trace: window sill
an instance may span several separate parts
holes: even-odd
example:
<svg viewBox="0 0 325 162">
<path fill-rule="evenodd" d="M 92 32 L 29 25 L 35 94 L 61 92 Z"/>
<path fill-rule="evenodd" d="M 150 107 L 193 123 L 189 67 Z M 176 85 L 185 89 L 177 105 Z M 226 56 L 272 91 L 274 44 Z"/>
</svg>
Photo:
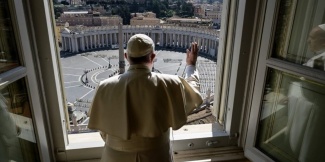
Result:
<svg viewBox="0 0 325 162">
<path fill-rule="evenodd" d="M 229 137 L 226 132 L 223 131 L 221 126 L 215 124 L 190 125 L 183 126 L 183 127 L 176 131 L 171 131 L 171 135 L 170 137 L 174 152 L 178 152 L 184 150 L 205 149 L 218 147 L 229 146 Z M 94 132 L 90 133 L 69 134 L 69 143 L 64 152 L 57 153 L 57 161 L 72 161 L 76 160 L 99 159 L 101 156 L 101 154 L 104 144 L 103 140 L 98 132 Z"/>
</svg>

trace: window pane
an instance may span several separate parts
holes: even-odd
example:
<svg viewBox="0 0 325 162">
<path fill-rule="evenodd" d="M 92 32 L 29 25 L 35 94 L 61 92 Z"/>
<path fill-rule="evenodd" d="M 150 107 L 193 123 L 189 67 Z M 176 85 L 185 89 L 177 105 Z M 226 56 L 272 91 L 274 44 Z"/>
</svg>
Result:
<svg viewBox="0 0 325 162">
<path fill-rule="evenodd" d="M 152 10 L 153 5 L 145 5 L 140 1 L 130 2 L 101 2 L 90 7 L 91 2 L 73 1 L 67 8 L 67 3 L 63 2 L 57 3 L 53 0 L 53 4 L 56 26 L 56 37 L 60 50 L 60 60 L 65 90 L 65 95 L 68 106 L 68 113 L 70 124 L 68 129 L 70 133 L 84 132 L 91 131 L 87 129 L 88 120 L 87 115 L 98 84 L 101 81 L 119 74 L 119 66 L 120 61 L 125 61 L 127 70 L 130 66 L 123 56 L 127 41 L 135 34 L 141 33 L 147 35 L 152 38 L 155 44 L 155 56 L 153 72 L 183 76 L 185 76 L 186 60 L 186 51 L 192 41 L 198 42 L 199 46 L 199 55 L 197 63 L 197 70 L 199 71 L 200 83 L 200 90 L 206 107 L 200 107 L 188 117 L 188 124 L 197 124 L 214 123 L 216 120 L 209 108 L 213 102 L 215 85 L 216 71 L 216 62 L 218 47 L 222 8 L 222 2 L 217 1 L 211 5 L 207 3 L 200 5 L 182 2 L 186 8 L 182 8 L 183 12 L 177 12 L 185 18 L 172 18 L 172 13 L 178 9 L 170 7 L 174 2 L 163 1 L 157 1 L 157 10 Z M 118 23 L 123 23 L 122 29 L 122 33 L 118 32 Z M 119 52 L 119 44 L 123 45 L 122 56 Z M 123 10 L 116 10 L 116 8 L 123 8 Z M 193 18 L 193 15 L 200 18 Z M 141 10 L 140 5 L 144 5 Z M 122 36 L 122 41 L 118 38 Z"/>
<path fill-rule="evenodd" d="M 21 79 L 5 87 L 0 87 L 0 151 L 0 161 L 39 161 L 38 150 L 34 129 L 33 122 L 29 100 L 24 79 Z"/>
<path fill-rule="evenodd" d="M 18 66 L 18 55 L 17 48 L 15 40 L 15 37 L 11 21 L 12 21 L 10 15 L 9 7 L 8 2 L 7 0 L 0 0 L 0 73 L 2 73 L 13 68 Z"/>
<path fill-rule="evenodd" d="M 276 29 L 272 56 L 281 59 L 298 64 L 299 64 L 321 70 L 324 70 L 325 56 L 325 1 L 321 0 L 300 1 L 294 0 L 281 0 L 279 6 L 279 12 Z"/>
<path fill-rule="evenodd" d="M 256 146 L 258 148 L 278 161 L 318 161 L 325 158 L 324 152 L 325 132 L 322 125 L 325 123 L 325 111 L 324 107 L 325 103 L 325 85 L 304 79 L 303 77 L 295 76 L 287 73 L 272 69 L 269 69 L 265 89 L 265 93 L 261 110 Z"/>
</svg>

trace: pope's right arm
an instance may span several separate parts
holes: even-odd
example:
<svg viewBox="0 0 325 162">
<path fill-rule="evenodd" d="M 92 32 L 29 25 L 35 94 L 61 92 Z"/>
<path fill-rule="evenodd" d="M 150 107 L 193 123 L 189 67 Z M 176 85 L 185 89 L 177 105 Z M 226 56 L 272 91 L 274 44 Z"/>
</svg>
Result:
<svg viewBox="0 0 325 162">
<path fill-rule="evenodd" d="M 186 114 L 189 115 L 193 110 L 201 105 L 203 101 L 200 92 L 199 77 L 198 72 L 196 68 L 196 64 L 198 55 L 198 50 L 197 43 L 193 42 L 190 49 L 187 49 L 186 54 L 186 61 L 185 78 L 185 82 L 182 78 L 181 80 L 183 84 L 184 88 L 185 96 L 186 107 L 185 108 Z"/>
</svg>

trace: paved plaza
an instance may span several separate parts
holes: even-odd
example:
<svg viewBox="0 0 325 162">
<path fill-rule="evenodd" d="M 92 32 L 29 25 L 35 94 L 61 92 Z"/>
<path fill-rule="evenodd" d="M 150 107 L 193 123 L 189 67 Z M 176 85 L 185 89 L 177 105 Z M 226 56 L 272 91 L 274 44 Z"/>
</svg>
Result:
<svg viewBox="0 0 325 162">
<path fill-rule="evenodd" d="M 88 112 L 89 107 L 96 90 L 95 89 L 99 82 L 110 77 L 118 74 L 118 50 L 102 50 L 100 51 L 87 52 L 69 56 L 61 57 L 61 64 L 65 91 L 65 95 L 67 102 L 74 103 L 75 107 L 79 110 Z M 155 71 L 158 72 L 168 74 L 173 74 L 181 76 L 184 76 L 184 72 L 186 64 L 185 61 L 186 56 L 185 52 L 178 52 L 162 50 L 156 50 L 157 55 L 154 64 Z M 210 90 L 213 96 L 214 85 L 216 72 L 216 61 L 199 56 L 197 64 L 197 68 L 199 71 L 201 93 L 204 98 Z M 129 66 L 126 60 L 126 71 Z"/>
</svg>

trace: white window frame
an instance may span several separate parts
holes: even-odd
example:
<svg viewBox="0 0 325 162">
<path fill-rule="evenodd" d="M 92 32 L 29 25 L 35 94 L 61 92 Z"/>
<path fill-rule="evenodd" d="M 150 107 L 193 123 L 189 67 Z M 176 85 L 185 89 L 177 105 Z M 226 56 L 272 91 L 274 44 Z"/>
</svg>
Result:
<svg viewBox="0 0 325 162">
<path fill-rule="evenodd" d="M 35 84 L 39 84 L 38 75 L 34 69 L 37 68 L 38 63 L 33 54 L 33 48 L 30 42 L 30 36 L 27 29 L 27 23 L 25 17 L 25 11 L 22 2 L 19 0 L 10 0 L 8 1 L 11 18 L 13 29 L 15 36 L 16 45 L 18 50 L 21 65 L 17 67 L 5 72 L 0 75 L 0 88 L 5 87 L 10 84 L 20 79 L 24 79 L 25 81 L 31 108 L 32 120 L 39 153 L 41 161 L 50 161 L 53 156 L 53 152 L 51 151 L 49 138 L 48 140 L 49 131 L 45 114 L 47 114 L 43 104 L 42 103 L 42 95 L 40 90 L 41 86 L 35 86 Z"/>
<path fill-rule="evenodd" d="M 257 136 L 257 130 L 261 112 L 261 108 L 266 77 L 268 68 L 271 68 L 296 75 L 304 77 L 311 80 L 319 82 L 325 85 L 325 72 L 314 69 L 308 67 L 274 58 L 271 58 L 273 43 L 273 37 L 275 32 L 277 16 L 279 4 L 279 0 L 268 0 L 263 6 L 265 9 L 265 18 L 262 24 L 264 24 L 262 27 L 263 31 L 260 43 L 260 47 L 258 53 L 259 57 L 254 88 L 254 90 L 251 108 L 249 115 L 250 116 L 249 121 L 247 132 L 246 141 L 244 151 L 246 157 L 253 161 L 274 161 L 269 157 L 255 147 L 255 143 Z"/>
<path fill-rule="evenodd" d="M 184 136 L 179 136 L 173 142 L 174 150 L 193 149 L 226 146 L 243 146 L 245 127 L 247 120 L 244 116 L 252 96 L 252 79 L 255 74 L 257 58 L 254 54 L 256 48 L 254 42 L 260 34 L 259 20 L 255 14 L 258 12 L 259 1 L 237 0 L 238 1 L 224 0 L 224 10 L 222 16 L 224 29 L 229 29 L 221 32 L 219 48 L 218 65 L 217 71 L 221 74 L 216 80 L 216 94 L 214 108 L 219 107 L 227 111 L 227 115 L 225 119 L 225 129 L 207 132 L 202 134 L 198 133 L 191 134 L 198 137 L 189 139 Z M 54 154 L 53 158 L 57 160 L 64 161 L 100 158 L 103 146 L 103 142 L 98 141 L 89 146 L 89 143 L 69 143 L 66 127 L 67 122 L 65 105 L 62 79 L 60 74 L 61 70 L 57 48 L 54 33 L 55 22 L 52 13 L 52 5 L 50 0 L 34 0 L 25 2 L 27 9 L 28 16 L 26 18 L 30 23 L 31 29 L 28 33 L 32 33 L 32 43 L 35 49 L 34 56 L 38 63 L 35 72 L 41 82 L 39 87 L 43 93 L 43 100 L 36 103 L 44 103 L 47 111 L 48 117 L 50 128 L 51 134 L 46 137 L 51 140 Z M 206 146 L 209 141 L 213 143 L 212 146 Z M 192 142 L 195 147 L 189 146 Z M 219 136 L 213 136 L 216 132 Z M 257 30 L 252 31 L 252 27 Z M 97 132 L 94 136 L 99 136 Z M 231 28 L 227 28 L 230 24 Z"/>
</svg>

